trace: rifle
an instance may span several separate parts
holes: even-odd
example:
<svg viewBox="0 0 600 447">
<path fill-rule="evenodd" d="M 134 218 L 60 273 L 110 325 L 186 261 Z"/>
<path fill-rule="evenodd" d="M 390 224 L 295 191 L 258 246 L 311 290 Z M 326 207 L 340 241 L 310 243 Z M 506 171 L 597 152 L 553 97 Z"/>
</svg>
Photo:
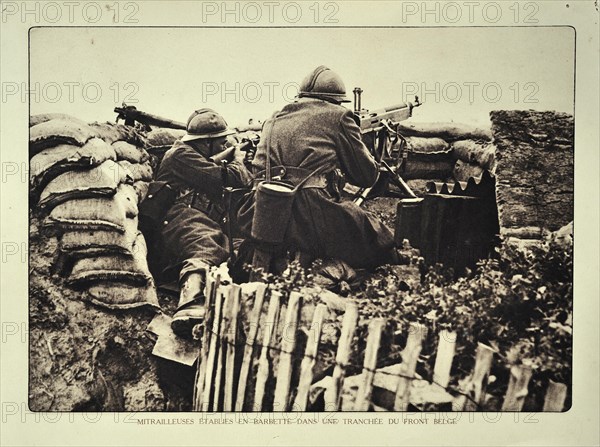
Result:
<svg viewBox="0 0 600 447">
<path fill-rule="evenodd" d="M 398 123 L 411 117 L 413 108 L 422 105 L 417 95 L 414 102 L 407 102 L 371 111 L 361 108 L 361 95 L 363 90 L 357 86 L 353 91 L 354 95 L 354 113 L 356 117 L 365 143 L 380 166 L 380 171 L 385 173 L 384 182 L 393 182 L 407 197 L 416 198 L 416 196 L 400 175 L 405 166 L 407 155 L 405 139 L 398 130 Z M 354 203 L 361 205 L 375 186 L 368 188 L 361 188 L 355 196 Z M 399 150 L 394 158 L 390 148 L 397 142 L 399 143 Z M 388 162 L 392 162 L 393 168 Z"/>
<path fill-rule="evenodd" d="M 135 106 L 129 106 L 124 103 L 123 102 L 122 107 L 115 107 L 114 112 L 118 114 L 116 120 L 117 124 L 120 118 L 125 121 L 125 125 L 130 126 L 134 126 L 136 121 L 146 125 L 153 125 L 159 127 L 163 127 L 186 130 L 186 125 L 180 122 L 174 121 L 170 119 L 147 113 L 137 109 Z"/>
</svg>

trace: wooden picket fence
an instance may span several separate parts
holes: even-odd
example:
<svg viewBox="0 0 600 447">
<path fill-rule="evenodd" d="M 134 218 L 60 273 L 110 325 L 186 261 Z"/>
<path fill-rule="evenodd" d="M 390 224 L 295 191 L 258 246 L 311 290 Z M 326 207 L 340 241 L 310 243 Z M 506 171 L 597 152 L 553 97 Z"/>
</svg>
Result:
<svg viewBox="0 0 600 447">
<path fill-rule="evenodd" d="M 251 311 L 248 316 L 249 328 L 244 340 L 238 340 L 241 300 L 251 299 L 252 295 L 242 297 L 242 288 L 237 285 L 221 285 L 219 276 L 208 276 L 206 287 L 206 318 L 196 375 L 193 406 L 195 411 L 299 411 L 306 410 L 327 307 L 323 303 L 316 306 L 301 363 L 296 388 L 292 390 L 293 357 L 299 325 L 299 317 L 303 299 L 301 293 L 293 292 L 289 295 L 285 315 L 279 315 L 282 308 L 282 294 L 276 291 L 270 291 L 267 315 L 262 319 L 262 310 L 267 290 L 267 284 L 258 284 Z M 325 394 L 325 409 L 340 411 L 346 368 L 349 364 L 352 340 L 358 324 L 358 308 L 350 302 L 346 307 L 336 355 L 331 387 Z M 480 343 L 477 350 L 473 371 L 466 383 L 452 403 L 452 411 L 477 411 L 481 409 L 485 398 L 485 385 L 490 372 L 495 351 L 490 347 Z M 407 411 L 411 398 L 411 387 L 426 330 L 425 326 L 414 323 L 410 328 L 402 357 L 393 407 L 388 411 Z M 369 411 L 372 407 L 371 399 L 380 343 L 386 320 L 374 318 L 369 324 L 360 385 L 354 403 L 353 411 Z M 513 365 L 510 370 L 509 384 L 501 406 L 501 411 L 522 411 L 532 373 L 531 368 L 523 365 Z M 446 388 L 450 382 L 450 372 L 456 348 L 456 333 L 441 330 L 431 386 Z M 567 394 L 567 385 L 549 381 L 542 412 L 562 412 Z M 277 350 L 279 354 L 274 392 L 271 400 L 266 398 L 269 378 L 274 372 L 270 350 Z M 276 331 L 282 316 L 287 336 L 281 337 L 280 343 L 276 343 Z M 252 372 L 255 355 L 259 355 L 257 373 Z M 259 326 L 262 330 L 262 340 L 257 340 Z"/>
</svg>

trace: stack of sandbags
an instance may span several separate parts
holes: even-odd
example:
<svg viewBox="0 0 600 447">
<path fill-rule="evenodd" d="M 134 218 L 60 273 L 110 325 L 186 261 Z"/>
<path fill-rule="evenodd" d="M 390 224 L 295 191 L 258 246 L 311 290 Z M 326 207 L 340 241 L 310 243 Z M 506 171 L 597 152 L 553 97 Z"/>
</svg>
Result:
<svg viewBox="0 0 600 447">
<path fill-rule="evenodd" d="M 136 307 L 146 305 L 158 306 L 156 291 L 146 260 L 147 249 L 143 236 L 138 230 L 138 203 L 145 195 L 152 173 L 148 153 L 143 149 L 144 139 L 134 129 L 116 124 L 87 124 L 78 119 L 63 115 L 49 114 L 30 118 L 30 179 L 32 198 L 44 215 L 44 226 L 60 235 L 59 249 L 61 262 L 72 267 L 66 282 L 72 286 L 85 291 L 85 296 L 94 303 L 114 309 Z"/>
<path fill-rule="evenodd" d="M 418 179 L 427 179 L 467 181 L 470 177 L 480 177 L 485 169 L 493 171 L 495 160 L 495 148 L 491 141 L 492 137 L 490 129 L 481 128 L 465 124 L 451 123 L 408 123 L 400 122 L 397 130 L 406 137 L 406 146 L 408 154 L 406 169 L 403 175 L 407 180 Z"/>
<path fill-rule="evenodd" d="M 147 140 L 138 132 L 134 128 L 120 124 L 108 123 L 93 123 L 89 125 L 105 142 L 110 143 L 116 154 L 118 163 L 122 171 L 129 174 L 133 181 L 133 185 L 138 195 L 138 202 L 144 199 L 148 189 L 148 183 L 152 180 L 153 170 L 153 166 L 151 158 L 149 154 L 144 148 L 147 144 Z"/>
</svg>

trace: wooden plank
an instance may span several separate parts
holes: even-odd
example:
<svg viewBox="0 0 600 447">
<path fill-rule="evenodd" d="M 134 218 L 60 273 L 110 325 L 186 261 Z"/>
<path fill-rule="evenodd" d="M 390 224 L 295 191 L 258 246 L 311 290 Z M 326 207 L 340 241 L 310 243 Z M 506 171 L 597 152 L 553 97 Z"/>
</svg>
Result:
<svg viewBox="0 0 600 447">
<path fill-rule="evenodd" d="M 231 285 L 222 286 L 220 291 L 218 293 L 222 293 L 222 299 L 221 320 L 217 342 L 218 347 L 216 369 L 214 387 L 214 395 L 212 405 L 212 411 L 221 411 L 221 400 L 223 368 L 223 363 L 226 349 L 225 336 L 225 331 L 230 319 L 231 304 L 230 295 Z"/>
<path fill-rule="evenodd" d="M 240 305 L 241 286 L 233 284 L 230 291 L 230 299 L 231 303 L 230 307 L 228 325 L 225 331 L 226 351 L 225 387 L 224 396 L 223 411 L 229 412 L 233 410 L 234 375 L 237 333 L 238 317 Z"/>
<path fill-rule="evenodd" d="M 240 372 L 235 411 L 242 411 L 244 406 L 246 389 L 248 377 L 252 362 L 252 355 L 257 334 L 266 290 L 267 287 L 264 283 L 257 286 L 254 304 L 250 318 L 249 332 L 246 338 L 246 343 Z"/>
<path fill-rule="evenodd" d="M 348 363 L 351 351 L 351 345 L 357 325 L 358 319 L 358 309 L 356 305 L 352 303 L 347 303 L 346 310 L 343 319 L 341 332 L 335 362 L 336 363 L 332 377 L 332 385 L 329 393 L 326 392 L 325 403 L 325 411 L 339 411 L 341 404 L 341 392 L 345 375 L 346 367 Z"/>
<path fill-rule="evenodd" d="M 502 411 L 521 411 L 526 397 L 528 393 L 528 385 L 532 374 L 532 370 L 530 366 L 522 365 L 513 365 L 510 370 L 510 376 L 507 390 L 502 407 Z"/>
<path fill-rule="evenodd" d="M 277 319 L 277 315 L 279 311 L 281 293 L 272 290 L 271 294 L 265 327 L 259 364 L 257 375 L 255 391 L 253 411 L 261 411 L 263 403 L 266 382 L 269 376 L 270 370 L 270 366 L 269 351 L 272 337 L 276 330 Z"/>
<path fill-rule="evenodd" d="M 543 409 L 544 412 L 562 412 L 564 409 L 564 404 L 566 399 L 567 393 L 567 385 L 549 380 L 549 383 L 546 392 L 544 404 Z"/>
<path fill-rule="evenodd" d="M 215 362 L 217 355 L 220 323 L 221 319 L 222 297 L 220 279 L 218 279 L 218 288 L 215 284 L 215 295 L 214 316 L 211 329 L 209 347 L 209 351 L 207 361 L 205 384 L 206 395 L 202 402 L 202 411 L 205 412 L 209 411 L 211 401 L 210 396 L 211 392 L 213 389 L 213 375 L 215 368 Z"/>
<path fill-rule="evenodd" d="M 302 302 L 302 297 L 300 293 L 296 292 L 291 292 L 289 297 L 283 331 L 280 356 L 279 358 L 277 378 L 274 397 L 273 411 L 288 411 L 288 400 L 291 381 L 292 369 L 292 357 L 296 344 L 299 313 Z"/>
<path fill-rule="evenodd" d="M 377 360 L 377 356 L 381 340 L 382 331 L 385 325 L 385 319 L 378 318 L 371 321 L 369 325 L 369 330 L 363 366 L 362 379 L 357 393 L 354 410 L 357 411 L 368 411 L 369 409 Z"/>
<path fill-rule="evenodd" d="M 415 372 L 417 363 L 422 347 L 422 343 L 428 331 L 424 325 L 416 323 L 410 323 L 409 333 L 406 345 L 402 353 L 402 363 L 400 366 L 400 375 L 396 392 L 394 407 L 394 411 L 407 411 L 410 399 L 410 389 Z"/>
<path fill-rule="evenodd" d="M 455 332 L 446 330 L 442 330 L 440 333 L 433 375 L 433 382 L 445 389 L 448 385 L 450 381 L 450 373 L 452 364 L 455 354 L 457 333 Z"/>
<path fill-rule="evenodd" d="M 195 382 L 193 402 L 193 411 L 200 411 L 202 407 L 202 401 L 204 397 L 204 386 L 208 353 L 210 328 L 212 324 L 212 319 L 214 304 L 214 293 L 218 287 L 220 282 L 220 275 L 215 278 L 211 274 L 207 274 L 205 289 L 205 320 L 200 354 L 197 367 Z"/>
<path fill-rule="evenodd" d="M 453 409 L 457 411 L 477 411 L 479 406 L 483 403 L 484 393 L 484 382 L 489 374 L 491 367 L 493 356 L 495 351 L 490 347 L 478 342 L 474 370 L 464 389 L 464 395 L 459 395 L 453 404 Z"/>
<path fill-rule="evenodd" d="M 303 359 L 301 365 L 300 377 L 296 396 L 292 410 L 295 411 L 305 411 L 308 399 L 308 395 L 313 378 L 313 370 L 318 352 L 324 319 L 327 312 L 327 306 L 323 304 L 318 304 L 314 313 Z"/>
</svg>

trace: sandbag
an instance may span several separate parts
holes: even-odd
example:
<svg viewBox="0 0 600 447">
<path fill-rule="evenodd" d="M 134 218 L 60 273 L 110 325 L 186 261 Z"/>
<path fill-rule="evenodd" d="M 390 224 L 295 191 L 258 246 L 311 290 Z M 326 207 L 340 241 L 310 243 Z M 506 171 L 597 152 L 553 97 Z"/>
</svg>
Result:
<svg viewBox="0 0 600 447">
<path fill-rule="evenodd" d="M 143 147 L 146 146 L 146 140 L 142 134 L 133 127 L 124 125 L 119 123 L 112 123 L 108 122 L 102 123 L 95 122 L 89 124 L 98 137 L 102 138 L 107 144 L 112 144 L 117 141 L 124 141 L 139 147 Z"/>
<path fill-rule="evenodd" d="M 111 145 L 115 152 L 118 160 L 126 160 L 132 163 L 143 163 L 149 160 L 150 158 L 149 154 L 143 148 L 139 148 L 125 141 L 116 141 Z"/>
<path fill-rule="evenodd" d="M 151 147 L 162 146 L 171 146 L 174 142 L 182 137 L 187 131 L 179 129 L 161 128 L 156 128 L 146 134 L 147 145 Z"/>
<path fill-rule="evenodd" d="M 116 195 L 109 197 L 97 197 L 69 200 L 54 207 L 44 222 L 45 227 L 58 228 L 62 230 L 112 230 L 124 233 L 126 220 L 136 217 L 138 213 L 137 204 L 137 193 L 132 185 L 122 184 L 117 188 Z"/>
<path fill-rule="evenodd" d="M 130 309 L 148 305 L 156 308 L 160 308 L 158 300 L 156 288 L 152 280 L 146 286 L 135 286 L 125 283 L 118 283 L 112 282 L 95 284 L 90 286 L 85 293 L 85 298 L 94 304 L 115 310 L 122 309 Z"/>
<path fill-rule="evenodd" d="M 457 160 L 454 167 L 453 174 L 455 180 L 462 181 L 468 181 L 472 177 L 480 177 L 483 173 L 484 169 L 479 165 L 475 163 L 467 163 L 461 160 Z"/>
<path fill-rule="evenodd" d="M 406 145 L 407 149 L 412 151 L 429 153 L 434 152 L 444 152 L 449 150 L 451 146 L 447 142 L 440 138 L 428 138 L 412 136 L 413 137 L 406 137 Z"/>
<path fill-rule="evenodd" d="M 494 145 L 488 142 L 479 142 L 472 140 L 461 140 L 455 141 L 452 145 L 453 151 L 453 156 L 458 159 L 468 163 L 474 163 L 478 164 L 485 169 L 491 169 L 494 165 L 496 149 Z"/>
<path fill-rule="evenodd" d="M 103 255 L 79 259 L 75 262 L 72 270 L 67 282 L 74 286 L 83 286 L 104 281 L 118 281 L 134 285 L 147 285 L 150 281 L 152 277 L 149 271 L 146 258 L 147 254 L 147 250 L 144 238 L 142 234 L 138 232 L 136 236 L 132 251 L 132 257 L 119 255 Z"/>
<path fill-rule="evenodd" d="M 100 165 L 89 170 L 81 171 L 69 171 L 58 176 L 48 183 L 40 195 L 38 206 L 50 209 L 65 201 L 79 198 L 94 197 L 111 196 L 115 194 L 120 183 L 133 183 L 133 180 L 124 169 L 120 168 L 118 164 L 111 160 L 108 160 Z"/>
<path fill-rule="evenodd" d="M 412 123 L 400 122 L 397 129 L 403 136 L 414 136 L 432 138 L 432 137 L 441 138 L 447 141 L 452 141 L 468 139 L 479 139 L 489 141 L 492 139 L 491 129 L 478 127 L 466 124 L 454 123 Z"/>
<path fill-rule="evenodd" d="M 62 113 L 47 113 L 43 114 L 39 114 L 30 116 L 29 121 L 29 128 L 39 124 L 55 119 L 66 120 L 70 120 L 78 123 L 83 125 L 87 124 L 83 121 L 70 115 Z"/>
<path fill-rule="evenodd" d="M 77 120 L 65 119 L 53 119 L 48 121 L 38 124 L 30 128 L 30 141 L 29 148 L 31 157 L 44 149 L 62 144 L 66 144 L 78 146 L 82 146 L 97 135 L 91 127 Z"/>
<path fill-rule="evenodd" d="M 123 233 L 113 229 L 109 230 L 81 230 L 65 231 L 60 240 L 60 248 L 61 252 L 75 258 L 114 254 L 132 257 L 136 238 L 138 233 L 138 221 L 137 218 L 127 219 L 124 224 L 125 229 Z"/>
<path fill-rule="evenodd" d="M 132 163 L 126 160 L 122 160 L 117 162 L 123 174 L 131 178 L 133 182 L 140 181 L 151 181 L 153 176 L 153 171 L 151 166 L 149 162 L 141 163 Z"/>
<path fill-rule="evenodd" d="M 86 144 L 81 147 L 67 144 L 63 144 L 43 150 L 34 156 L 30 162 L 30 182 L 33 189 L 36 190 L 43 187 L 51 180 L 60 174 L 67 171 L 86 168 L 99 165 L 109 159 L 115 161 L 117 156 L 114 149 L 99 138 L 92 138 Z"/>
<path fill-rule="evenodd" d="M 446 179 L 452 177 L 455 161 L 449 152 L 434 152 L 430 153 L 422 152 L 409 152 L 404 170 L 400 173 L 405 180 L 412 179 Z"/>
</svg>

